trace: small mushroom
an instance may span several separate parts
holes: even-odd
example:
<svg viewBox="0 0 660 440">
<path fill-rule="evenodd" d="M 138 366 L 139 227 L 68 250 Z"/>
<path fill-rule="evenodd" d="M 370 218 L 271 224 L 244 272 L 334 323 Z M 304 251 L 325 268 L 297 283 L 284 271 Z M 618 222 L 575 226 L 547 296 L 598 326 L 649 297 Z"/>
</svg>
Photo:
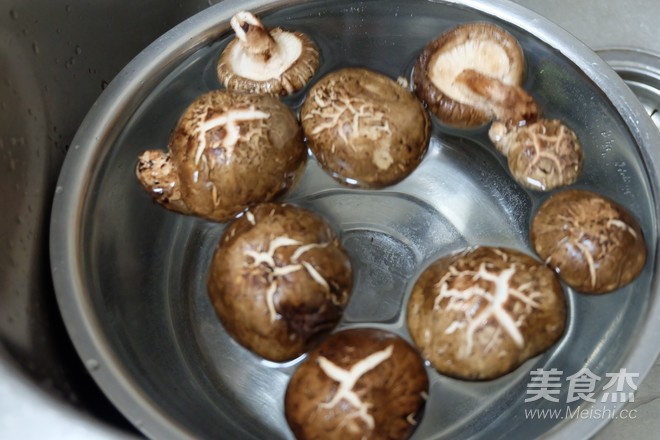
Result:
<svg viewBox="0 0 660 440">
<path fill-rule="evenodd" d="M 522 185 L 531 189 L 547 191 L 574 183 L 581 173 L 583 162 L 583 150 L 577 135 L 560 120 L 541 118 L 531 124 L 509 128 L 504 123 L 494 122 L 489 131 L 489 137 L 498 150 L 507 156 L 509 168 L 514 178 Z"/>
<path fill-rule="evenodd" d="M 198 97 L 182 115 L 170 139 L 169 152 L 150 150 L 140 155 L 136 170 L 137 177 L 143 186 L 158 203 L 173 211 L 219 221 L 226 221 L 253 204 L 271 200 L 292 186 L 304 167 L 307 155 L 301 129 L 293 113 L 276 98 L 266 95 L 252 95 L 228 91 L 214 91 Z"/>
<path fill-rule="evenodd" d="M 427 45 L 418 58 L 414 68 L 413 77 L 416 94 L 441 121 L 447 124 L 463 128 L 468 128 L 483 125 L 491 119 L 492 115 L 475 102 L 475 96 L 458 77 L 466 70 L 470 70 L 486 77 L 492 78 L 507 86 L 520 86 L 523 80 L 524 66 L 524 58 L 522 50 L 515 38 L 499 27 L 489 23 L 470 23 L 454 27 Z"/>
<path fill-rule="evenodd" d="M 479 247 L 436 260 L 421 275 L 416 282 L 407 308 L 407 321 L 410 334 L 422 353 L 440 373 L 461 379 L 480 380 L 497 378 L 515 369 L 528 359 L 550 348 L 563 335 L 566 319 L 566 307 L 562 286 L 552 270 L 523 253 L 510 249 L 486 247 Z"/>
<path fill-rule="evenodd" d="M 275 95 L 288 95 L 304 87 L 313 76 L 319 67 L 319 50 L 309 37 L 300 32 L 287 31 L 280 28 L 267 30 L 259 19 L 249 12 L 242 11 L 232 17 L 230 23 L 236 34 L 236 38 L 230 42 L 220 56 L 217 67 L 218 78 L 225 88 L 253 93 L 265 93 Z"/>
<path fill-rule="evenodd" d="M 317 439 L 331 440 L 394 439 L 406 439 L 411 435 L 419 421 L 427 398 L 429 383 L 423 362 L 418 353 L 402 338 L 392 333 L 377 329 L 361 328 L 342 331 L 331 335 L 310 353 L 291 378 L 285 395 L 285 415 L 291 429 L 298 440 Z"/>
<path fill-rule="evenodd" d="M 468 68 L 457 76 L 456 80 L 467 88 L 466 96 L 471 96 L 474 105 L 495 119 L 489 131 L 489 137 L 498 150 L 508 158 L 508 166 L 514 178 L 523 186 L 537 190 L 546 191 L 575 182 L 581 172 L 583 159 L 583 150 L 576 134 L 559 120 L 539 118 L 540 110 L 534 99 L 518 86 L 509 86 L 496 79 L 488 77 Z"/>
<path fill-rule="evenodd" d="M 301 121 L 308 145 L 324 169 L 341 183 L 368 188 L 379 188 L 396 183 L 410 174 L 420 163 L 427 149 L 430 137 L 431 125 L 427 112 L 411 92 L 387 76 L 362 68 L 345 68 L 327 75 L 311 88 L 301 110 Z"/>
<path fill-rule="evenodd" d="M 278 362 L 293 359 L 307 351 L 321 336 L 331 331 L 338 322 L 348 301 L 352 285 L 352 273 L 349 259 L 332 229 L 320 216 L 308 210 L 290 205 L 266 203 L 247 211 L 226 228 L 213 256 L 208 279 L 208 293 L 218 316 L 225 328 L 240 344 L 267 359 Z"/>
<path fill-rule="evenodd" d="M 606 293 L 617 289 L 629 283 L 639 275 L 645 265 L 647 250 L 642 231 L 639 224 L 622 206 L 611 200 L 590 191 L 573 189 L 557 193 L 543 203 L 533 220 L 531 230 L 531 241 L 537 253 L 567 284 L 584 293 Z"/>
</svg>

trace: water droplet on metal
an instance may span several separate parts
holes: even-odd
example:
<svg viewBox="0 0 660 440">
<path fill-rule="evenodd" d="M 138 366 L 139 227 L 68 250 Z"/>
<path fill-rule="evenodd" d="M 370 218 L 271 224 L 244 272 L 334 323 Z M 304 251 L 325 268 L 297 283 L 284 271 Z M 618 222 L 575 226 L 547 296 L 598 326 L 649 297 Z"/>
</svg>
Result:
<svg viewBox="0 0 660 440">
<path fill-rule="evenodd" d="M 40 50 L 37 43 L 36 42 L 32 42 L 32 49 L 33 53 L 38 55 L 40 52 Z"/>
<path fill-rule="evenodd" d="M 82 54 L 82 50 L 80 46 L 76 46 L 75 49 L 75 53 L 78 55 Z"/>
<path fill-rule="evenodd" d="M 61 194 L 63 191 L 63 187 L 61 186 L 57 186 L 55 192 L 57 194 Z"/>
<path fill-rule="evenodd" d="M 18 18 L 18 14 L 17 13 L 14 9 L 10 9 L 9 13 L 12 20 L 13 18 L 14 20 Z"/>
<path fill-rule="evenodd" d="M 109 83 L 105 80 L 102 80 L 101 82 L 101 86 L 102 90 L 105 90 L 107 88 L 108 84 Z"/>
<path fill-rule="evenodd" d="M 85 365 L 88 370 L 93 372 L 94 371 L 98 370 L 100 368 L 100 364 L 99 363 L 96 359 L 91 358 L 85 361 Z"/>
</svg>

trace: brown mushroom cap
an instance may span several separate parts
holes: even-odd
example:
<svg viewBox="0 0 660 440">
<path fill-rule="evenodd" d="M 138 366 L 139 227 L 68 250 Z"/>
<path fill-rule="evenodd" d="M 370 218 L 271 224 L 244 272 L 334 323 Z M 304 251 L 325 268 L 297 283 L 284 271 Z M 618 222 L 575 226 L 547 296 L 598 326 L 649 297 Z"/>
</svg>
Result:
<svg viewBox="0 0 660 440">
<path fill-rule="evenodd" d="M 469 23 L 452 28 L 426 46 L 418 58 L 414 68 L 413 77 L 416 94 L 440 120 L 447 124 L 465 128 L 486 124 L 491 118 L 488 112 L 474 106 L 474 97 L 467 91 L 465 86 L 455 80 L 464 70 L 472 70 L 497 80 L 506 85 L 519 86 L 522 82 L 524 71 L 524 58 L 522 50 L 515 38 L 499 27 L 488 23 Z"/>
<path fill-rule="evenodd" d="M 347 303 L 352 286 L 352 274 L 350 262 L 331 227 L 318 215 L 307 210 L 289 205 L 266 203 L 253 208 L 229 225 L 220 240 L 211 264 L 208 282 L 208 293 L 218 316 L 227 331 L 242 345 L 264 358 L 278 362 L 292 359 L 304 353 L 322 335 L 332 330 L 338 322 Z"/>
<path fill-rule="evenodd" d="M 611 200 L 592 192 L 583 190 L 568 190 L 554 195 L 544 202 L 534 218 L 531 229 L 531 241 L 537 253 L 549 266 L 553 268 L 566 283 L 578 290 L 587 293 L 606 293 L 617 289 L 630 282 L 639 275 L 645 265 L 647 250 L 642 231 L 639 224 L 622 206 Z"/>
<path fill-rule="evenodd" d="M 382 330 L 361 328 L 342 331 L 331 335 L 312 352 L 293 375 L 288 386 L 285 399 L 285 412 L 288 423 L 298 440 L 315 439 L 333 440 L 392 439 L 404 439 L 409 437 L 415 429 L 424 406 L 428 390 L 428 379 L 422 360 L 414 349 L 399 336 Z"/>
<path fill-rule="evenodd" d="M 226 88 L 251 93 L 265 93 L 275 95 L 288 95 L 304 87 L 313 76 L 319 67 L 319 50 L 310 38 L 301 32 L 292 32 L 277 28 L 266 30 L 264 26 L 255 16 L 248 12 L 240 12 L 231 19 L 231 24 L 237 35 L 227 46 L 220 56 L 217 67 L 218 78 Z"/>
<path fill-rule="evenodd" d="M 292 186 L 302 170 L 307 156 L 301 129 L 295 117 L 288 107 L 272 96 L 256 95 L 227 91 L 213 91 L 199 97 L 189 106 L 180 119 L 169 141 L 169 153 L 153 150 L 147 151 L 140 156 L 136 171 L 138 179 L 156 201 L 171 210 L 219 221 L 226 221 L 253 204 L 271 200 Z"/>
<path fill-rule="evenodd" d="M 494 122 L 488 134 L 498 150 L 507 156 L 509 168 L 513 176 L 522 186 L 537 190 L 546 191 L 574 183 L 579 176 L 582 169 L 583 159 L 583 149 L 577 136 L 573 131 L 560 121 L 555 119 L 540 119 L 533 123 L 508 130 L 503 123 Z"/>
<path fill-rule="evenodd" d="M 431 125 L 427 112 L 411 92 L 386 76 L 363 68 L 345 68 L 327 75 L 311 88 L 301 110 L 301 121 L 308 145 L 324 169 L 340 182 L 368 188 L 379 188 L 396 183 L 411 173 L 421 161 L 428 147 Z"/>
<path fill-rule="evenodd" d="M 440 373 L 458 378 L 473 380 L 493 379 L 512 371 L 528 359 L 550 348 L 563 334 L 566 318 L 566 306 L 562 288 L 555 274 L 547 267 L 521 252 L 502 248 L 480 247 L 434 261 L 422 274 L 416 282 L 407 309 L 407 321 L 410 334 L 422 353 Z"/>
</svg>

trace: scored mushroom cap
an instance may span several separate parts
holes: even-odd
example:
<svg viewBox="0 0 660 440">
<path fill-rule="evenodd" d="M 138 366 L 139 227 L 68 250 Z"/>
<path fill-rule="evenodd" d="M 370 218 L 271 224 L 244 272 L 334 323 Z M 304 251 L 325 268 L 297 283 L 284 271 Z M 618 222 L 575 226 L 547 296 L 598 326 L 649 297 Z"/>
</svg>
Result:
<svg viewBox="0 0 660 440">
<path fill-rule="evenodd" d="M 290 205 L 266 203 L 249 210 L 227 227 L 216 249 L 209 272 L 208 293 L 220 320 L 227 331 L 238 343 L 267 359 L 278 362 L 293 359 L 307 351 L 320 337 L 333 329 L 338 322 L 348 301 L 352 286 L 352 274 L 350 261 L 333 230 L 320 216 L 307 210 Z"/>
<path fill-rule="evenodd" d="M 488 23 L 470 23 L 455 27 L 429 43 L 420 54 L 414 67 L 413 78 L 416 94 L 443 123 L 464 128 L 474 127 L 485 124 L 491 119 L 491 115 L 482 108 L 475 107 L 475 98 L 465 85 L 455 79 L 465 70 L 471 70 L 510 86 L 518 86 L 522 83 L 524 68 L 524 58 L 522 50 L 515 38 L 499 27 Z"/>
<path fill-rule="evenodd" d="M 182 115 L 170 139 L 168 153 L 151 149 L 140 156 L 136 170 L 138 179 L 155 200 L 166 208 L 185 214 L 190 214 L 218 221 L 226 221 L 253 204 L 271 200 L 291 187 L 299 176 L 306 161 L 307 153 L 300 126 L 292 112 L 276 98 L 266 95 L 256 95 L 227 91 L 214 91 L 198 97 Z"/>
<path fill-rule="evenodd" d="M 583 149 L 577 136 L 573 131 L 560 121 L 555 119 L 540 119 L 531 124 L 510 129 L 506 128 L 504 123 L 494 122 L 489 131 L 489 137 L 499 151 L 507 156 L 509 168 L 514 178 L 522 185 L 531 189 L 547 191 L 574 183 L 581 173 L 583 162 Z"/>
<path fill-rule="evenodd" d="M 431 127 L 429 116 L 423 106 L 410 91 L 385 75 L 361 68 L 345 68 L 327 75 L 311 88 L 301 110 L 301 121 L 308 145 L 323 168 L 341 183 L 368 188 L 379 188 L 396 183 L 410 174 L 420 163 L 427 149 L 430 137 Z"/>
<path fill-rule="evenodd" d="M 285 397 L 285 416 L 297 440 L 318 439 L 330 440 L 395 439 L 406 439 L 411 435 L 419 421 L 427 396 L 429 384 L 423 361 L 415 350 L 399 336 L 382 330 L 362 328 L 342 331 L 331 335 L 313 351 L 299 367 L 290 380 Z"/>
<path fill-rule="evenodd" d="M 552 267 L 567 284 L 584 293 L 606 293 L 617 289 L 629 283 L 639 275 L 645 265 L 647 249 L 640 225 L 623 207 L 611 200 L 592 192 L 583 190 L 568 190 L 554 195 L 543 203 L 533 220 L 531 230 L 531 241 L 538 255 Z"/>
<path fill-rule="evenodd" d="M 236 34 L 236 38 L 230 42 L 220 56 L 217 67 L 218 78 L 225 88 L 253 93 L 265 93 L 275 95 L 287 95 L 303 88 L 316 72 L 319 65 L 319 50 L 309 37 L 300 32 L 292 32 L 277 28 L 268 31 L 258 18 L 248 12 L 240 12 L 232 18 L 230 23 Z"/>
<path fill-rule="evenodd" d="M 552 270 L 521 252 L 500 248 L 480 247 L 437 260 L 424 271 L 415 283 L 407 309 L 407 321 L 410 334 L 422 353 L 440 373 L 461 379 L 480 380 L 497 378 L 515 369 L 528 359 L 550 348 L 563 335 L 566 319 L 566 306 L 562 287 Z"/>
</svg>

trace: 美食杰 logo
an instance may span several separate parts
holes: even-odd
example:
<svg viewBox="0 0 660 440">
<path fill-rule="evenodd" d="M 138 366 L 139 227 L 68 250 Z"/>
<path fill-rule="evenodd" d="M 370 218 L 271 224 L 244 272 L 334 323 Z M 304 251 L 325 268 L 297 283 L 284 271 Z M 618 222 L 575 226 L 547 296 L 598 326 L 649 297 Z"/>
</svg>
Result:
<svg viewBox="0 0 660 440">
<path fill-rule="evenodd" d="M 549 418 L 560 419 L 574 418 L 583 419 L 595 419 L 636 418 L 636 409 L 627 409 L 615 410 L 615 404 L 611 407 L 604 406 L 580 408 L 579 402 L 618 404 L 616 403 L 634 402 L 634 393 L 637 389 L 636 381 L 639 377 L 639 373 L 632 373 L 623 368 L 616 372 L 605 373 L 602 377 L 587 368 L 583 368 L 571 375 L 565 375 L 563 371 L 555 368 L 548 370 L 540 368 L 530 371 L 530 379 L 527 385 L 525 403 L 545 400 L 550 402 L 567 404 L 565 409 L 557 408 L 525 408 L 525 417 L 529 419 L 545 419 Z M 601 390 L 603 394 L 597 395 Z"/>
</svg>

